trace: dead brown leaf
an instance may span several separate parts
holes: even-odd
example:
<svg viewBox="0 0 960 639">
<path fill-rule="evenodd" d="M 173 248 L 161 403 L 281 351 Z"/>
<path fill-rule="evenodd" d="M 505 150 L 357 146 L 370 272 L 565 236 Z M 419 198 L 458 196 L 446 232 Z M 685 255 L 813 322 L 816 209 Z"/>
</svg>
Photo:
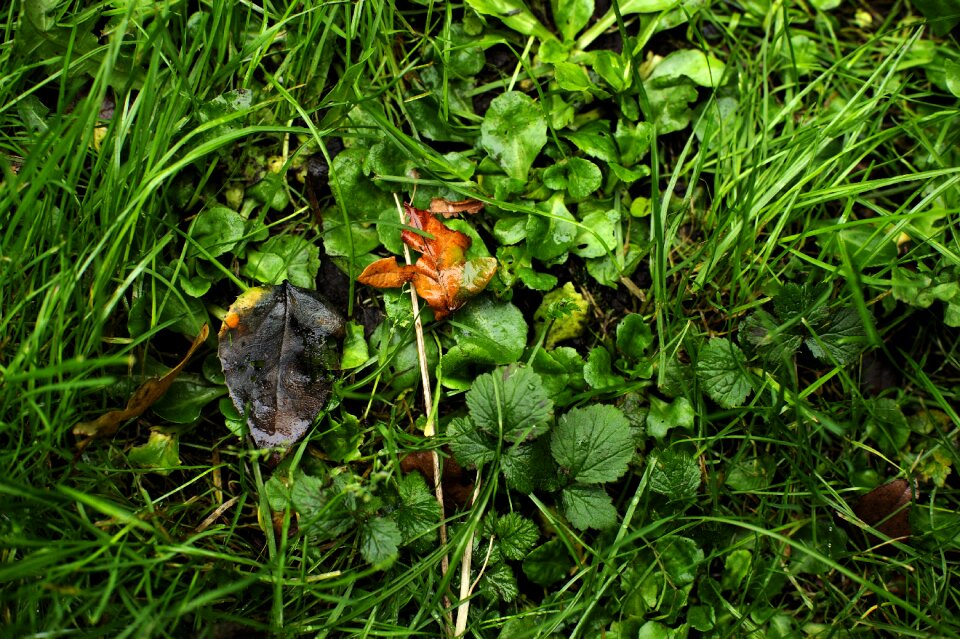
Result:
<svg viewBox="0 0 960 639">
<path fill-rule="evenodd" d="M 80 422 L 74 426 L 73 431 L 74 436 L 87 438 L 78 444 L 82 450 L 94 439 L 113 435 L 123 423 L 139 416 L 166 393 L 172 383 L 185 367 L 196 350 L 206 339 L 209 333 L 209 328 L 205 323 L 181 362 L 162 377 L 149 379 L 140 386 L 129 399 L 126 408 L 107 412 L 95 420 L 88 422 Z"/>
<path fill-rule="evenodd" d="M 432 198 L 429 209 L 431 213 L 442 215 L 445 219 L 462 214 L 475 214 L 483 208 L 484 203 L 473 199 L 467 199 L 456 201 L 451 201 L 441 198 Z"/>
<path fill-rule="evenodd" d="M 906 479 L 897 479 L 874 489 L 862 497 L 853 509 L 855 513 L 862 521 L 888 537 L 901 539 L 911 537 L 911 528 L 909 522 L 910 503 L 915 499 L 916 488 Z"/>
</svg>

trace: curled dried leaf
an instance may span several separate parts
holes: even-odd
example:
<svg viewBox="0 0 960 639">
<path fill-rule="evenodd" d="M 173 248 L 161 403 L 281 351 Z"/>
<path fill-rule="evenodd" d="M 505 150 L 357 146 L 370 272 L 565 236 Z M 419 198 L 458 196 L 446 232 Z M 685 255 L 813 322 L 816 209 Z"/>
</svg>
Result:
<svg viewBox="0 0 960 639">
<path fill-rule="evenodd" d="M 475 214 L 483 208 L 484 203 L 473 199 L 467 199 L 456 201 L 451 201 L 441 198 L 432 198 L 429 209 L 431 213 L 442 215 L 445 219 L 462 214 Z"/>
<path fill-rule="evenodd" d="M 170 386 L 186 365 L 194 353 L 205 340 L 209 334 L 209 328 L 205 323 L 181 361 L 163 377 L 150 379 L 143 383 L 132 395 L 124 409 L 107 412 L 95 420 L 88 422 L 80 422 L 74 426 L 73 431 L 75 436 L 88 438 L 79 444 L 80 449 L 85 448 L 92 439 L 113 435 L 124 422 L 139 416 L 166 393 Z"/>
<path fill-rule="evenodd" d="M 402 241 L 421 254 L 415 265 L 399 265 L 394 258 L 384 258 L 368 266 L 358 277 L 359 282 L 380 288 L 393 288 L 412 281 L 416 291 L 432 308 L 437 319 L 442 319 L 465 304 L 468 299 L 484 289 L 496 271 L 497 261 L 492 257 L 484 257 L 467 260 L 466 253 L 471 245 L 471 239 L 465 234 L 449 229 L 429 212 L 404 205 L 411 227 L 416 230 L 404 229 L 401 234 Z"/>
</svg>

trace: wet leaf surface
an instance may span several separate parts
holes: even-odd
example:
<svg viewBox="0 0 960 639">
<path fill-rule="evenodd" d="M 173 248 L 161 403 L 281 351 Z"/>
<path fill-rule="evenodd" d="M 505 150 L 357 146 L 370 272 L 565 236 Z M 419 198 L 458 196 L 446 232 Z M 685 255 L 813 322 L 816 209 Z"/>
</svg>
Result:
<svg viewBox="0 0 960 639">
<path fill-rule="evenodd" d="M 908 538 L 912 534 L 909 522 L 909 506 L 914 497 L 914 490 L 906 479 L 897 479 L 874 489 L 862 497 L 854 508 L 854 512 L 862 521 L 890 538 Z"/>
<path fill-rule="evenodd" d="M 82 422 L 75 425 L 72 432 L 75 436 L 88 438 L 78 444 L 81 449 L 85 448 L 92 439 L 113 435 L 124 422 L 139 416 L 166 393 L 173 382 L 187 364 L 195 351 L 205 340 L 209 333 L 209 328 L 205 323 L 184 357 L 179 364 L 162 377 L 150 379 L 143 383 L 131 397 L 124 409 L 107 412 L 92 422 Z"/>
<path fill-rule="evenodd" d="M 384 258 L 369 265 L 358 277 L 359 282 L 379 288 L 394 288 L 412 281 L 417 293 L 433 308 L 436 320 L 442 319 L 465 304 L 467 300 L 484 289 L 496 271 L 497 259 L 490 257 L 480 257 L 468 260 L 466 254 L 473 241 L 465 234 L 448 228 L 428 211 L 421 210 L 405 204 L 404 208 L 410 222 L 410 226 L 424 234 L 405 229 L 400 233 L 403 242 L 422 255 L 414 265 L 399 265 L 394 257 Z"/>
<path fill-rule="evenodd" d="M 344 335 L 344 321 L 321 295 L 285 282 L 281 285 L 254 288 L 241 295 L 229 309 L 219 334 L 220 344 L 218 353 L 222 364 L 230 396 L 238 411 L 246 417 L 252 439 L 258 447 L 288 447 L 300 439 L 323 408 L 331 390 L 331 371 L 338 366 L 337 342 Z"/>
</svg>

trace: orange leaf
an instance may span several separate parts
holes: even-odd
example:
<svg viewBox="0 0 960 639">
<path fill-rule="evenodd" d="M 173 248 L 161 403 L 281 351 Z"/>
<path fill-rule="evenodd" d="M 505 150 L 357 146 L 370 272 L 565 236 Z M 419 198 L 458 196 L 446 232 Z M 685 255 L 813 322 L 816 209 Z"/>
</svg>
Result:
<svg viewBox="0 0 960 639">
<path fill-rule="evenodd" d="M 409 265 L 399 266 L 394 257 L 381 259 L 369 265 L 358 277 L 358 282 L 379 288 L 394 288 L 399 287 L 413 279 L 415 271 L 414 267 Z"/>
<path fill-rule="evenodd" d="M 430 213 L 439 214 L 445 218 L 449 218 L 461 214 L 474 214 L 480 211 L 484 206 L 483 202 L 471 199 L 467 199 L 456 201 L 449 201 L 442 198 L 432 198 L 430 205 Z"/>
<path fill-rule="evenodd" d="M 357 281 L 381 288 L 397 287 L 411 280 L 416 291 L 434 311 L 435 319 L 442 319 L 462 306 L 472 296 L 483 290 L 495 273 L 497 262 L 493 257 L 479 258 L 467 261 L 466 254 L 471 245 L 471 238 L 462 233 L 448 228 L 429 212 L 404 204 L 410 227 L 415 230 L 405 229 L 401 232 L 401 238 L 404 243 L 421 254 L 415 265 L 399 266 L 394 257 L 381 259 L 367 267 Z M 451 207 L 464 206 L 463 210 L 469 210 L 465 202 L 448 203 Z"/>
<path fill-rule="evenodd" d="M 209 328 L 205 323 L 180 363 L 160 378 L 152 378 L 143 383 L 134 393 L 128 401 L 126 408 L 107 412 L 92 422 L 82 422 L 75 425 L 72 434 L 88 438 L 79 445 L 83 448 L 94 438 L 110 436 L 116 432 L 121 424 L 142 414 L 155 402 L 166 393 L 172 383 L 189 361 L 192 355 L 206 339 L 209 333 Z"/>
</svg>

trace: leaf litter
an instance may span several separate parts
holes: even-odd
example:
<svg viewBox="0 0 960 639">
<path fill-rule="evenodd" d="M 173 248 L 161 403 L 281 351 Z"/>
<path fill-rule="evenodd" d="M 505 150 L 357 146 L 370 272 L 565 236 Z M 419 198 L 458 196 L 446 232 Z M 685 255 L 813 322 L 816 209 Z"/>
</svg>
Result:
<svg viewBox="0 0 960 639">
<path fill-rule="evenodd" d="M 77 423 L 73 429 L 73 434 L 78 437 L 86 437 L 77 446 L 81 450 L 85 449 L 93 439 L 111 436 L 116 433 L 122 424 L 141 415 L 167 392 L 173 382 L 186 366 L 195 352 L 206 339 L 209 333 L 209 326 L 204 324 L 185 355 L 179 363 L 162 377 L 149 379 L 140 386 L 130 398 L 124 409 L 109 411 L 92 421 Z"/>
<path fill-rule="evenodd" d="M 279 285 L 252 288 L 243 294 L 230 306 L 219 334 L 219 355 L 231 400 L 239 412 L 245 416 L 254 443 L 261 448 L 287 448 L 302 437 L 324 407 L 332 387 L 332 371 L 338 367 L 337 341 L 344 336 L 345 324 L 339 313 L 317 292 L 295 286 L 286 281 Z"/>
<path fill-rule="evenodd" d="M 471 238 L 461 232 L 449 229 L 429 212 L 404 203 L 404 208 L 413 230 L 405 229 L 400 233 L 402 241 L 422 255 L 414 265 L 399 265 L 394 257 L 383 258 L 369 265 L 358 277 L 359 282 L 379 288 L 395 288 L 411 281 L 418 294 L 433 308 L 435 319 L 440 320 L 461 307 L 471 298 L 483 290 L 497 271 L 497 259 L 492 257 L 479 257 L 467 260 L 467 252 L 472 242 Z M 454 206 L 462 203 L 449 203 Z"/>
</svg>

